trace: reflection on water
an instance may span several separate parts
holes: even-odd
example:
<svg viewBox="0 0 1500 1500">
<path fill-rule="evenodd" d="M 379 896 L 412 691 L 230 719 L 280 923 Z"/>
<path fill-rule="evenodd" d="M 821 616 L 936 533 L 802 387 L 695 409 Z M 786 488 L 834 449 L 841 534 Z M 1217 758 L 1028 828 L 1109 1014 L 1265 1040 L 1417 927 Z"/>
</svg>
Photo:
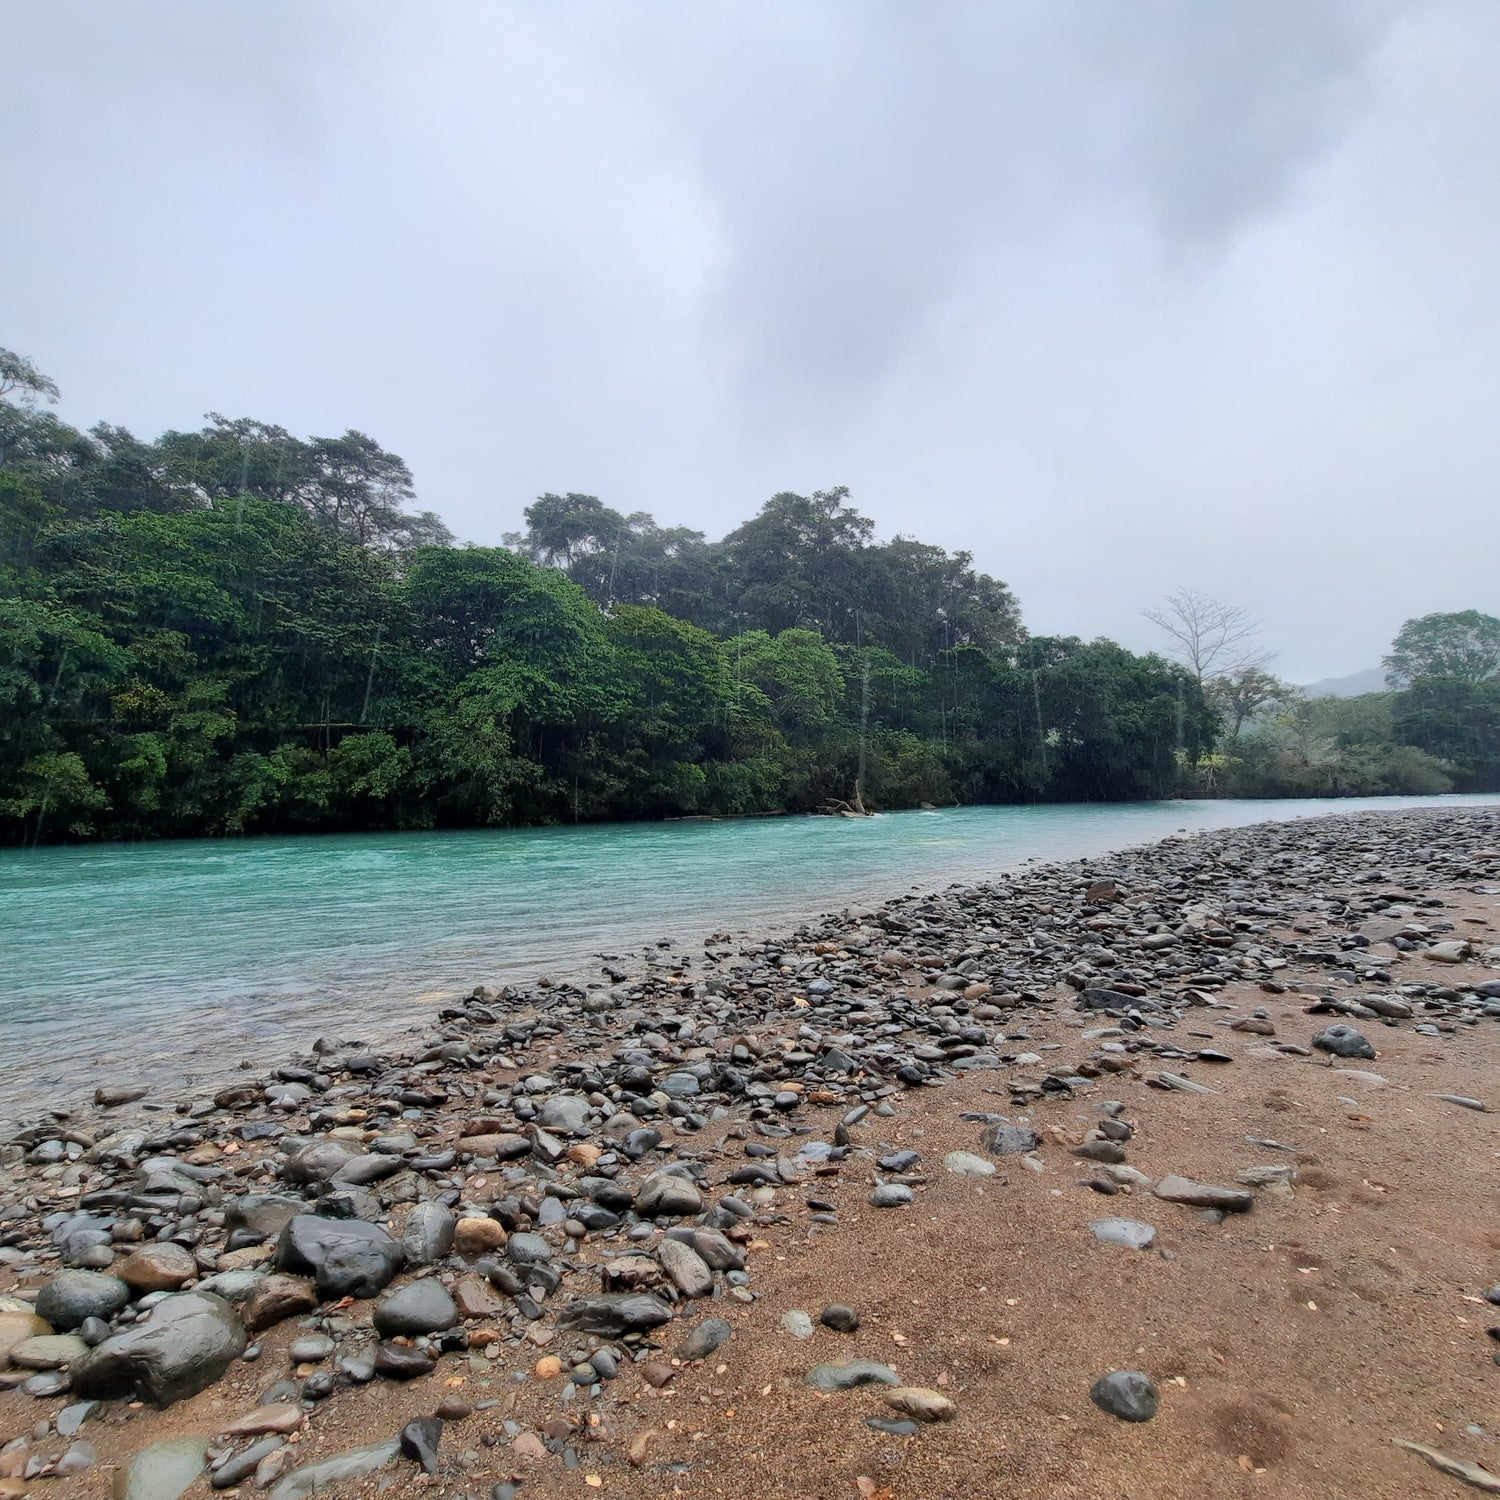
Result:
<svg viewBox="0 0 1500 1500">
<path fill-rule="evenodd" d="M 1369 808 L 1497 802 L 1496 798 L 1383 799 L 1363 801 L 1203 802 L 972 808 L 892 814 L 868 820 L 811 818 L 98 846 L 0 852 L 0 1046 L 11 1065 L 0 1071 L 0 1115 L 89 1091 L 101 1078 L 220 1076 L 247 1059 L 265 1061 L 324 1033 L 372 1037 L 426 1021 L 439 1001 L 484 981 L 597 972 L 597 956 L 663 938 L 691 940 L 1001 871 L 1029 859 L 1080 858 L 1190 830 Z"/>
</svg>

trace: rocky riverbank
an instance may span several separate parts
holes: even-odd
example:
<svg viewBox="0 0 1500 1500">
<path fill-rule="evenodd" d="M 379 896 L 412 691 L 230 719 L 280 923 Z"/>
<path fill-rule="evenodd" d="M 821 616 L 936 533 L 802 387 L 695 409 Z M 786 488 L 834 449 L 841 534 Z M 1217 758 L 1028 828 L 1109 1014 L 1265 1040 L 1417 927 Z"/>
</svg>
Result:
<svg viewBox="0 0 1500 1500">
<path fill-rule="evenodd" d="M 607 963 L 591 987 L 480 988 L 429 1038 L 375 1049 L 331 1035 L 312 1056 L 200 1098 L 159 1099 L 105 1079 L 93 1106 L 32 1123 L 0 1153 L 0 1497 L 117 1495 L 148 1500 L 237 1489 L 288 1500 L 331 1486 L 343 1494 L 804 1496 L 1343 1494 L 1441 1496 L 1499 1466 L 1485 1299 L 1500 1261 L 1486 1206 L 1500 1155 L 1487 1089 L 1500 1042 L 1500 811 L 1469 809 L 1256 825 L 819 919 L 779 938 L 648 949 Z"/>
</svg>

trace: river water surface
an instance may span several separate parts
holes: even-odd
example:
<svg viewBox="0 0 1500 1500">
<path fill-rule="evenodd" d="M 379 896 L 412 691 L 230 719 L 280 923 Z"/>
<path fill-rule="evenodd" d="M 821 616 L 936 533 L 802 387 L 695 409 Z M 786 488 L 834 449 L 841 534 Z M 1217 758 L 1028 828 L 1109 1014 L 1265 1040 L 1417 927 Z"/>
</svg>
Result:
<svg viewBox="0 0 1500 1500">
<path fill-rule="evenodd" d="M 76 1100 L 100 1082 L 140 1080 L 163 1086 L 225 1075 L 246 1057 L 262 1064 L 301 1049 L 318 1034 L 371 1039 L 432 1019 L 440 1003 L 485 982 L 598 975 L 598 957 L 662 938 L 699 941 L 712 932 L 776 926 L 847 905 L 994 875 L 1030 859 L 1076 859 L 1144 843 L 1175 833 L 1374 808 L 1495 804 L 1496 796 L 1318 801 L 1229 801 L 981 807 L 890 814 L 866 820 L 803 818 L 103 845 L 0 852 L 0 1117 L 19 1118 L 46 1103 Z"/>
</svg>

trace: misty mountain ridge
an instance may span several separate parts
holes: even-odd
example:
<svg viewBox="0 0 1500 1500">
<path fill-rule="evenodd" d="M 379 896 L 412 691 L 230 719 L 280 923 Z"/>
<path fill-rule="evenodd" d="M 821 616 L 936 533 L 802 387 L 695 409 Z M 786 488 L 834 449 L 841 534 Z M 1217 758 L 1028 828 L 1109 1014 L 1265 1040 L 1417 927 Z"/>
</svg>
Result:
<svg viewBox="0 0 1500 1500">
<path fill-rule="evenodd" d="M 1383 668 L 1373 667 L 1347 675 L 1322 679 L 1306 686 L 1304 690 L 1310 697 L 1352 697 L 1386 691 L 1387 685 Z"/>
</svg>

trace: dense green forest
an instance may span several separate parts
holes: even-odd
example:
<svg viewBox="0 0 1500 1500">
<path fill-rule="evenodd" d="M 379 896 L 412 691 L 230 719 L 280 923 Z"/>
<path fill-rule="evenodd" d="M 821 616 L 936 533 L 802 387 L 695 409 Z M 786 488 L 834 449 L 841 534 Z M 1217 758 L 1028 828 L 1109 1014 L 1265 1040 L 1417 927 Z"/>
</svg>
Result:
<svg viewBox="0 0 1500 1500">
<path fill-rule="evenodd" d="M 757 515 L 718 542 L 575 494 L 541 496 L 506 547 L 458 547 L 436 516 L 418 509 L 408 466 L 362 433 L 304 440 L 270 424 L 211 415 L 202 429 L 141 441 L 119 426 L 76 431 L 46 409 L 57 390 L 29 361 L 0 350 L 0 839 L 11 842 L 332 829 L 402 828 L 991 801 L 1155 798 L 1244 778 L 1273 695 L 1236 717 L 1222 678 L 1110 642 L 1028 635 L 1011 592 L 958 554 L 902 537 L 881 543 L 843 490 L 772 496 Z M 1470 683 L 1418 671 L 1373 732 L 1403 744 L 1406 779 L 1480 782 L 1495 771 L 1495 673 Z"/>
</svg>

